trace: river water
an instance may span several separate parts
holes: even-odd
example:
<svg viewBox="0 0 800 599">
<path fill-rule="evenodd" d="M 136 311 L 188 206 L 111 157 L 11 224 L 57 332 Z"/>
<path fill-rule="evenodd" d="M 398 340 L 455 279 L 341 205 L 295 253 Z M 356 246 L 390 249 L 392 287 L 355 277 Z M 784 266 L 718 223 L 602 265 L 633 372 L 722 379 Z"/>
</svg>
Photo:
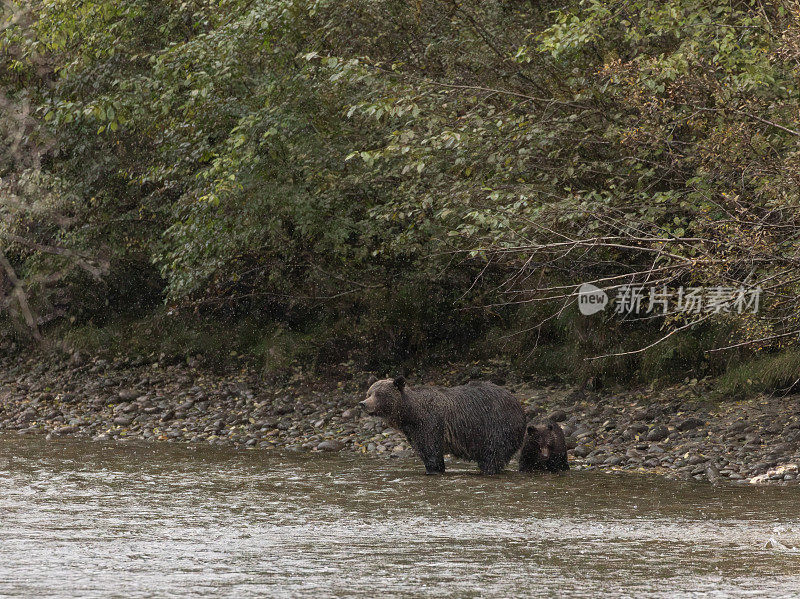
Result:
<svg viewBox="0 0 800 599">
<path fill-rule="evenodd" d="M 40 437 L 0 436 L 0 596 L 125 597 L 179 596 L 274 597 L 483 597 L 800 596 L 800 526 L 800 492 L 785 488 L 721 487 L 626 474 L 610 475 L 572 471 L 565 476 L 508 473 L 493 477 L 478 476 L 470 464 L 450 464 L 448 475 L 429 478 L 415 460 L 336 454 L 242 451 L 184 445 L 47 441 Z"/>
</svg>

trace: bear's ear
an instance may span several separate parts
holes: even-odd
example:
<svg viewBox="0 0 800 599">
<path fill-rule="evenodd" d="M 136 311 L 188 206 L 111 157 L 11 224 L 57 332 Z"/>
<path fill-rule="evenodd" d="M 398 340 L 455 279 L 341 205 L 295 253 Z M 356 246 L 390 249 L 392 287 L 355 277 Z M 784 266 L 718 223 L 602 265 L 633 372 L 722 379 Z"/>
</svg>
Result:
<svg viewBox="0 0 800 599">
<path fill-rule="evenodd" d="M 395 386 L 396 387 L 402 392 L 405 386 L 406 381 L 405 380 L 403 376 L 398 376 L 400 377 L 395 378 L 393 382 Z"/>
</svg>

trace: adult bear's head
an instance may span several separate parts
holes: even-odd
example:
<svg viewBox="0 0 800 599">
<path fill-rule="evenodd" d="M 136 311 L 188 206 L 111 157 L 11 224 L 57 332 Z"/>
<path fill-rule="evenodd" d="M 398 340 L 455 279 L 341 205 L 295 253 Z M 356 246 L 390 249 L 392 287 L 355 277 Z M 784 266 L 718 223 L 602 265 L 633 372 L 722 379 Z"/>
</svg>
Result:
<svg viewBox="0 0 800 599">
<path fill-rule="evenodd" d="M 400 405 L 405 387 L 405 380 L 402 376 L 395 379 L 385 379 L 375 382 L 369 389 L 367 393 L 367 398 L 358 404 L 369 414 L 386 417 L 390 417 L 397 413 Z"/>
</svg>

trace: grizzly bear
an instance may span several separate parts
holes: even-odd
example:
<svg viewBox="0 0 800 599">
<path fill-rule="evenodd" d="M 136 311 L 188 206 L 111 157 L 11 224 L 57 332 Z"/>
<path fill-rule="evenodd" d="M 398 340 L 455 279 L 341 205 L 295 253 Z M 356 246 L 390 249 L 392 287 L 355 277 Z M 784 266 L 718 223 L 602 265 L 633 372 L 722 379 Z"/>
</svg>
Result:
<svg viewBox="0 0 800 599">
<path fill-rule="evenodd" d="M 368 413 L 385 418 L 388 424 L 404 433 L 410 444 L 422 459 L 428 475 L 445 472 L 444 454 L 449 453 L 458 458 L 477 462 L 482 474 L 493 474 L 501 472 L 512 456 L 521 447 L 525 432 L 525 416 L 522 406 L 510 392 L 492 383 L 476 382 L 450 388 L 429 386 L 412 388 L 402 378 L 378 380 L 369 388 L 366 399 L 358 404 Z"/>
<path fill-rule="evenodd" d="M 563 431 L 559 425 L 552 421 L 548 421 L 545 425 L 528 424 L 519 460 L 519 470 L 523 472 L 529 472 L 537 470 L 546 470 L 552 472 L 557 472 L 569 470 L 565 437 Z"/>
</svg>

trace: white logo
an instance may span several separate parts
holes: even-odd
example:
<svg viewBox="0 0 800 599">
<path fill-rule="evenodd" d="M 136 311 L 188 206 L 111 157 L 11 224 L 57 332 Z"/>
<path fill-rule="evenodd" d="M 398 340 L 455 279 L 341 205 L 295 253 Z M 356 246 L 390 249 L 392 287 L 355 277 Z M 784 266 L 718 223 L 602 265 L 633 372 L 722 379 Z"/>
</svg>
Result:
<svg viewBox="0 0 800 599">
<path fill-rule="evenodd" d="M 666 314 L 671 313 L 670 306 L 674 312 L 701 313 L 731 313 L 758 312 L 760 304 L 761 287 L 750 288 L 742 287 L 680 287 L 673 291 L 664 286 L 647 288 L 643 286 L 621 285 L 617 290 L 614 300 L 616 313 L 624 315 L 638 315 L 645 307 L 647 314 L 655 313 Z M 578 305 L 580 313 L 588 316 L 603 310 L 610 301 L 606 292 L 590 283 L 584 283 L 578 289 Z"/>
<path fill-rule="evenodd" d="M 584 315 L 591 315 L 603 310 L 608 303 L 609 299 L 606 293 L 601 289 L 589 283 L 583 283 L 578 290 L 578 303 L 579 311 Z"/>
</svg>

